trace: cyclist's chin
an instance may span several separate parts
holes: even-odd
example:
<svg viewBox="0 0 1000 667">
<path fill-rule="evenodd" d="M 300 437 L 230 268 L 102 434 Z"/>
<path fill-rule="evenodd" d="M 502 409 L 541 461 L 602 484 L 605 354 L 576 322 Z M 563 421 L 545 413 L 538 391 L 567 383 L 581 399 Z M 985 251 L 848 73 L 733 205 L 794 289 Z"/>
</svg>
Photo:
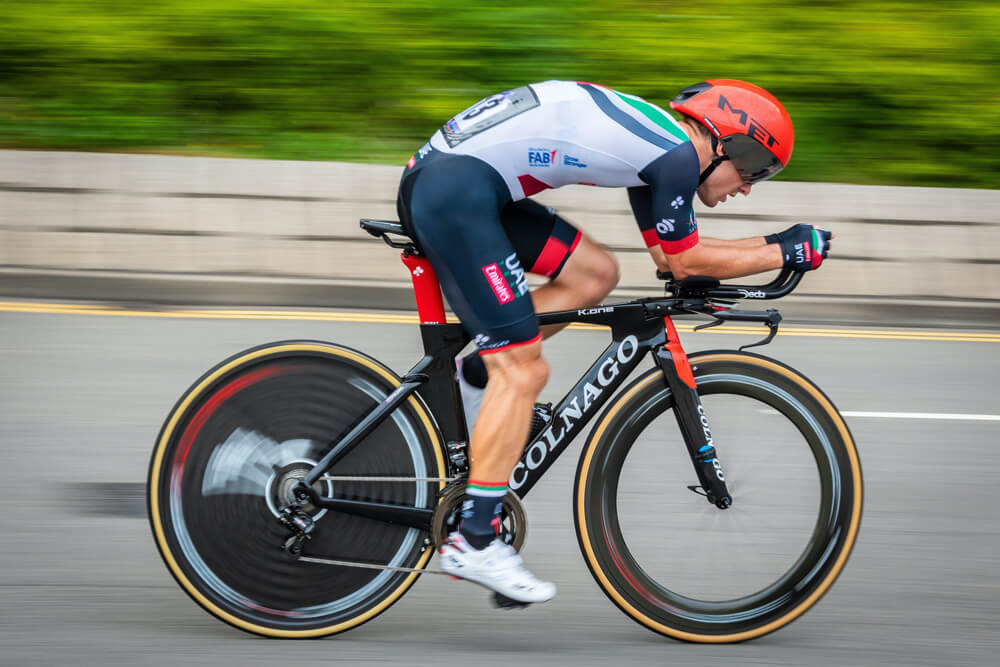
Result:
<svg viewBox="0 0 1000 667">
<path fill-rule="evenodd" d="M 711 193 L 707 192 L 707 189 L 699 188 L 697 192 L 698 197 L 702 204 L 710 208 L 715 207 L 720 201 L 719 197 Z"/>
</svg>

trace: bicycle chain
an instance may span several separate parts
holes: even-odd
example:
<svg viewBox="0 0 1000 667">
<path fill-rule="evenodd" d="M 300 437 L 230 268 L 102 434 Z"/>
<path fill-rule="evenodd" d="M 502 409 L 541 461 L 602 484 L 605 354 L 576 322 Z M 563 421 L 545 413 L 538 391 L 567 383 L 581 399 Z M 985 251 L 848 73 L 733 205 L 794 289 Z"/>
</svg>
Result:
<svg viewBox="0 0 1000 667">
<path fill-rule="evenodd" d="M 338 566 L 353 567 L 367 569 L 387 570 L 400 572 L 442 575 L 451 576 L 444 572 L 439 570 L 434 570 L 396 566 L 370 564 L 321 558 L 310 556 L 300 556 L 297 560 L 308 562 Z"/>
<path fill-rule="evenodd" d="M 385 570 L 398 572 L 448 575 L 444 571 L 419 568 L 361 563 L 309 556 L 299 556 L 297 560 L 319 564 L 366 569 Z M 459 477 L 440 478 L 387 477 L 383 476 L 321 476 L 319 481 L 346 482 L 354 481 L 377 482 L 443 482 L 450 483 L 458 481 Z"/>
<path fill-rule="evenodd" d="M 424 478 L 404 477 L 370 476 L 321 476 L 318 481 L 334 481 L 347 482 L 354 481 L 377 482 L 443 482 L 450 483 L 459 479 L 458 477 L 443 478 L 441 477 L 428 477 Z"/>
</svg>

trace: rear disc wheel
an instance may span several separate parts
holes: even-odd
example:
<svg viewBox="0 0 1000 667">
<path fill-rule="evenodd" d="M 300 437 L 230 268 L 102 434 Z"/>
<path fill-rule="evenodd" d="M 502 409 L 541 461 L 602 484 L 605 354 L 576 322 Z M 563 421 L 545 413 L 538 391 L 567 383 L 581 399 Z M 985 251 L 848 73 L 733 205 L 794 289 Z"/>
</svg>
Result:
<svg viewBox="0 0 1000 667">
<path fill-rule="evenodd" d="M 154 448 L 148 479 L 148 510 L 155 540 L 169 570 L 185 591 L 209 613 L 243 630 L 271 637 L 317 637 L 351 629 L 384 611 L 410 587 L 420 573 L 316 563 L 298 559 L 281 548 L 292 533 L 277 520 L 280 509 L 292 501 L 292 489 L 336 441 L 401 384 L 399 378 L 376 361 L 356 351 L 325 343 L 290 342 L 267 345 L 239 354 L 208 372 L 184 395 L 167 419 Z M 441 441 L 425 406 L 414 394 L 312 487 L 323 496 L 433 509 L 442 486 L 447 473 Z M 317 526 L 303 546 L 305 554 L 355 564 L 424 569 L 432 554 L 428 532 L 307 505 L 300 508 Z"/>
</svg>

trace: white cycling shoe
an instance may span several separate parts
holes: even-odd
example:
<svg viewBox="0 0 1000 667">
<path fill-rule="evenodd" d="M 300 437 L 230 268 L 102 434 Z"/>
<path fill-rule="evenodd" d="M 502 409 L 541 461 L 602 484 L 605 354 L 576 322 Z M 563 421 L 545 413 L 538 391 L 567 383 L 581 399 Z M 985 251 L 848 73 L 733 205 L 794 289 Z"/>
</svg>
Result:
<svg viewBox="0 0 1000 667">
<path fill-rule="evenodd" d="M 513 548 L 496 538 L 483 550 L 475 550 L 458 531 L 450 534 L 439 552 L 443 572 L 476 583 L 512 600 L 526 604 L 548 601 L 556 595 L 556 588 L 554 584 L 540 580 L 524 567 L 521 558 Z"/>
</svg>

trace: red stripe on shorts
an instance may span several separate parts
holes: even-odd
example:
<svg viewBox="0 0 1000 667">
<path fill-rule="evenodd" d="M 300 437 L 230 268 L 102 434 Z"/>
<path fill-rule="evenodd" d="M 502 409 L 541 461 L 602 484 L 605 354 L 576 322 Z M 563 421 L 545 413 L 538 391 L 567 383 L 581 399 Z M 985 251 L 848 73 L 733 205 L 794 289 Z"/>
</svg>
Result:
<svg viewBox="0 0 1000 667">
<path fill-rule="evenodd" d="M 542 275 L 547 277 L 551 276 L 562 263 L 564 258 L 569 254 L 570 250 L 568 246 L 562 241 L 554 237 L 550 237 L 543 248 L 536 261 L 528 272 L 538 275 Z"/>
</svg>

